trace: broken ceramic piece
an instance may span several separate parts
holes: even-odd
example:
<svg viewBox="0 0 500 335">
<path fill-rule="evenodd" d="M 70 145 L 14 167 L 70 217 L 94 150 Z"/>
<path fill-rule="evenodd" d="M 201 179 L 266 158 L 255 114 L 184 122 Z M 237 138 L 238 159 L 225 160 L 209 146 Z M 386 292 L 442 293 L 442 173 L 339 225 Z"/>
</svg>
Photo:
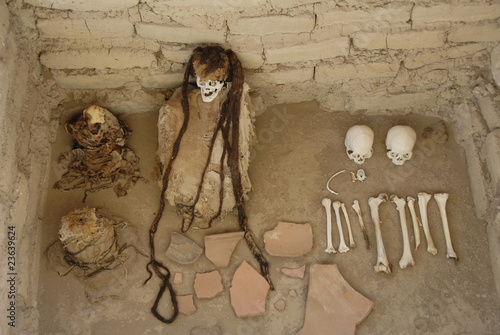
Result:
<svg viewBox="0 0 500 335">
<path fill-rule="evenodd" d="M 208 298 L 212 298 L 216 296 L 223 291 L 224 288 L 222 283 L 222 279 L 219 271 L 215 270 L 214 271 L 203 273 L 197 273 L 195 277 L 194 284 L 194 288 L 197 298 L 202 299 Z"/>
<path fill-rule="evenodd" d="M 304 277 L 305 271 L 305 265 L 302 266 L 298 268 L 287 268 L 283 267 L 281 270 L 281 273 L 293 278 L 298 278 L 302 279 Z"/>
<path fill-rule="evenodd" d="M 187 315 L 189 315 L 195 312 L 196 311 L 196 307 L 193 300 L 193 295 L 184 295 L 182 296 L 176 296 L 179 312 L 180 313 Z"/>
<path fill-rule="evenodd" d="M 171 259 L 181 264 L 190 264 L 194 262 L 202 254 L 203 250 L 200 246 L 186 236 L 176 232 L 172 232 L 170 244 L 166 252 L 166 256 Z"/>
<path fill-rule="evenodd" d="M 286 303 L 283 299 L 279 299 L 274 305 L 275 309 L 281 312 L 282 311 L 286 308 Z"/>
<path fill-rule="evenodd" d="M 233 309 L 237 317 L 241 318 L 260 315 L 264 314 L 266 309 L 266 300 L 270 287 L 267 281 L 251 266 L 245 261 L 243 261 L 236 271 L 233 277 L 230 290 L 230 298 Z"/>
<path fill-rule="evenodd" d="M 238 242 L 242 239 L 244 235 L 244 231 L 234 232 L 204 236 L 205 251 L 205 255 L 212 263 L 218 267 L 222 268 L 226 268 L 229 264 L 231 257 Z"/>
<path fill-rule="evenodd" d="M 182 284 L 183 282 L 183 274 L 179 272 L 174 273 L 173 284 Z"/>
<path fill-rule="evenodd" d="M 308 223 L 302 224 L 280 221 L 274 229 L 269 231 L 265 232 L 264 236 L 265 248 L 269 255 L 287 257 L 298 257 L 306 254 L 312 250 L 313 244 L 313 237 L 311 225 Z"/>
<path fill-rule="evenodd" d="M 310 277 L 305 316 L 304 325 L 297 335 L 315 334 L 316 335 L 355 334 L 356 325 L 362 321 L 367 317 L 374 305 L 374 303 L 356 291 L 347 283 L 338 270 L 337 265 L 321 264 L 314 264 L 310 266 Z"/>
<path fill-rule="evenodd" d="M 289 290 L 288 294 L 290 295 L 288 296 L 295 297 L 297 296 L 297 294 L 296 290 L 292 289 L 290 290 Z"/>
</svg>

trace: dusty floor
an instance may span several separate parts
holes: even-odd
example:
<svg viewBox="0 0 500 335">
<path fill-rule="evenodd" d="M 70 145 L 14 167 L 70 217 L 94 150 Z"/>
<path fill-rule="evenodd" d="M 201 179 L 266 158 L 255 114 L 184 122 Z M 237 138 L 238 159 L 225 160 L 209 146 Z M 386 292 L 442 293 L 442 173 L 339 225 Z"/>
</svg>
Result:
<svg viewBox="0 0 500 335">
<path fill-rule="evenodd" d="M 411 161 L 400 167 L 393 165 L 385 155 L 385 133 L 394 124 L 410 124 L 420 136 L 424 127 L 434 123 L 436 119 L 414 116 L 389 117 L 359 116 L 321 111 L 314 103 L 274 106 L 257 118 L 256 125 L 259 142 L 254 149 L 250 170 L 253 186 L 247 206 L 250 226 L 262 246 L 262 233 L 273 228 L 279 220 L 295 222 L 309 222 L 313 225 L 314 251 L 300 258 L 267 257 L 271 264 L 271 274 L 276 290 L 269 294 L 265 316 L 237 319 L 229 303 L 229 290 L 232 274 L 243 259 L 258 268 L 244 241 L 239 243 L 228 269 L 221 269 L 225 292 L 213 299 L 195 300 L 197 311 L 190 316 L 180 315 L 173 325 L 160 324 L 149 312 L 158 287 L 158 281 L 141 286 L 147 275 L 145 268 L 146 258 L 129 248 L 130 259 L 117 269 L 109 276 L 85 282 L 76 277 L 76 272 L 62 277 L 46 265 L 53 263 L 44 258 L 40 278 L 40 292 L 41 334 L 274 334 L 293 334 L 302 327 L 308 280 L 308 270 L 304 279 L 293 279 L 280 274 L 281 267 L 297 267 L 304 264 L 325 263 L 337 264 L 345 279 L 358 291 L 375 302 L 374 310 L 357 328 L 357 334 L 500 334 L 500 307 L 492 276 L 485 223 L 474 216 L 464 155 L 452 138 L 444 145 L 417 146 Z M 380 208 L 383 235 L 389 259 L 394 266 L 393 275 L 373 272 L 376 255 L 374 229 L 369 215 L 367 199 L 380 193 L 415 196 L 420 192 L 449 192 L 448 213 L 452 238 L 460 261 L 456 263 L 445 256 L 445 244 L 437 206 L 434 200 L 429 201 L 429 218 L 432 235 L 438 249 L 436 257 L 427 253 L 425 239 L 414 255 L 416 266 L 402 270 L 397 267 L 402 251 L 402 240 L 398 214 L 393 203 L 384 203 Z M 160 192 L 155 182 L 144 183 L 140 182 L 123 198 L 117 198 L 111 190 L 89 195 L 86 204 L 82 204 L 83 192 L 77 191 L 65 193 L 49 189 L 43 221 L 43 245 L 46 249 L 56 239 L 60 218 L 72 209 L 86 205 L 100 207 L 106 213 L 121 217 L 129 223 L 128 235 L 139 250 L 147 254 L 147 233 L 158 206 Z M 324 188 L 328 178 L 338 170 L 356 171 L 359 167 L 347 158 L 343 143 L 346 130 L 354 124 L 368 124 L 375 132 L 374 155 L 363 166 L 368 177 L 364 183 L 352 183 L 348 172 L 336 177 L 330 186 L 341 194 L 335 197 Z M 326 230 L 324 210 L 320 203 L 323 196 L 344 202 L 348 207 L 357 247 L 345 254 L 325 254 Z M 156 113 L 130 115 L 124 117 L 134 132 L 128 143 L 141 159 L 141 170 L 144 176 L 151 179 L 157 142 L 156 135 Z M 179 265 L 167 260 L 171 271 L 184 273 L 184 283 L 174 286 L 179 295 L 194 294 L 192 286 L 195 273 L 213 270 L 215 266 L 202 255 L 193 265 Z M 157 241 L 157 254 L 161 255 L 168 246 L 171 231 L 180 231 L 180 221 L 170 207 L 160 223 Z M 208 230 L 190 230 L 188 236 L 202 245 L 203 235 L 237 230 L 236 220 L 231 215 Z M 354 198 L 359 200 L 372 244 L 372 250 L 365 250 L 356 216 L 350 207 Z M 71 139 L 61 127 L 53 151 L 53 163 L 62 152 L 70 149 Z M 286 309 L 280 313 L 273 306 L 278 299 L 286 300 Z M 86 298 L 86 292 L 93 298 L 111 295 L 116 296 L 93 303 Z M 50 185 L 56 181 L 58 171 L 54 162 Z M 338 233 L 334 227 L 334 245 L 338 248 Z M 292 289 L 298 293 L 295 298 L 288 294 Z"/>
</svg>

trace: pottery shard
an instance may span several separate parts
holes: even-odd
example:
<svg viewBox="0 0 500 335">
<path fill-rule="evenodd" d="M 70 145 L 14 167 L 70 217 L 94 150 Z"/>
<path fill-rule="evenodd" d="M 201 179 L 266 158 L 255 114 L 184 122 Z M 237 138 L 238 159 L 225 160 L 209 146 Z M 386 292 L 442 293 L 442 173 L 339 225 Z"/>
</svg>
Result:
<svg viewBox="0 0 500 335">
<path fill-rule="evenodd" d="M 230 298 L 233 309 L 237 317 L 241 318 L 260 315 L 264 314 L 266 309 L 266 299 L 270 288 L 268 282 L 252 267 L 245 261 L 243 261 L 234 274 L 232 281 L 232 285 L 230 289 Z"/>
<path fill-rule="evenodd" d="M 205 273 L 197 273 L 195 277 L 194 284 L 194 288 L 196 295 L 199 299 L 208 298 L 212 298 L 222 292 L 224 288 L 223 289 L 222 279 L 220 274 L 217 270 Z"/>
<path fill-rule="evenodd" d="M 268 231 L 264 234 L 265 249 L 270 255 L 286 257 L 296 257 L 304 255 L 311 251 L 313 246 L 313 237 L 311 225 L 309 223 L 303 224 L 299 224 L 280 221 L 276 227 L 272 230 Z"/>
<path fill-rule="evenodd" d="M 274 305 L 275 309 L 279 311 L 283 311 L 286 307 L 286 302 L 282 299 L 281 299 L 277 301 L 276 302 Z"/>
<path fill-rule="evenodd" d="M 304 265 L 298 268 L 285 268 L 285 267 L 281 269 L 281 273 L 282 273 L 290 277 L 303 279 L 305 272 L 305 265 Z"/>
<path fill-rule="evenodd" d="M 306 308 L 304 326 L 296 335 L 314 334 L 318 335 L 355 334 L 356 325 L 365 319 L 368 315 L 373 307 L 374 303 L 356 291 L 347 283 L 338 270 L 336 265 L 313 264 L 310 268 L 310 277 Z"/>
<path fill-rule="evenodd" d="M 183 273 L 178 272 L 177 271 L 174 275 L 173 283 L 176 284 L 182 284 L 183 282 Z"/>
<path fill-rule="evenodd" d="M 177 296 L 176 295 L 179 312 L 186 315 L 190 315 L 196 311 L 196 307 L 193 300 L 193 295 L 184 295 L 182 296 Z"/>
<path fill-rule="evenodd" d="M 225 268 L 229 265 L 230 259 L 235 248 L 238 243 L 242 238 L 244 236 L 244 232 L 235 232 L 219 234 L 205 236 L 204 240 L 205 246 L 205 254 L 208 259 L 216 266 L 221 268 Z"/>
<path fill-rule="evenodd" d="M 173 232 L 171 236 L 171 241 L 169 246 L 166 252 L 167 257 L 181 264 L 190 264 L 194 262 L 200 256 L 203 251 L 203 249 L 193 241 L 184 235 L 179 233 Z"/>
</svg>

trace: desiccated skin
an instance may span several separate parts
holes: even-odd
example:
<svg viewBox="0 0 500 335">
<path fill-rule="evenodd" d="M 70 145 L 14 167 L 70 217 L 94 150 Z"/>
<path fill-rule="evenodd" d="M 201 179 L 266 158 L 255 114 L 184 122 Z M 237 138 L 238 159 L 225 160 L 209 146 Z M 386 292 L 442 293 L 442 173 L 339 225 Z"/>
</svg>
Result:
<svg viewBox="0 0 500 335">
<path fill-rule="evenodd" d="M 88 192 L 94 192 L 113 187 L 115 192 L 119 196 L 124 196 L 131 187 L 140 179 L 145 180 L 140 176 L 139 165 L 139 159 L 133 151 L 124 146 L 130 131 L 128 127 L 124 122 L 119 120 L 112 114 L 103 108 L 93 105 L 86 109 L 76 119 L 66 122 L 65 129 L 76 139 L 75 148 L 68 152 L 61 155 L 59 163 L 67 167 L 67 172 L 55 183 L 54 188 L 66 191 L 77 189 L 85 189 L 85 198 Z"/>
</svg>

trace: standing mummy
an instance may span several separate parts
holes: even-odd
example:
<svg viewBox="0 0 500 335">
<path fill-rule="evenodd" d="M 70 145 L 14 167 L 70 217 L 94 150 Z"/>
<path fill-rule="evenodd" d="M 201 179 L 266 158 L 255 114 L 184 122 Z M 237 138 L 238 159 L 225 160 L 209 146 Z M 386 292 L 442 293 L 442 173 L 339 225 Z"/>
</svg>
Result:
<svg viewBox="0 0 500 335">
<path fill-rule="evenodd" d="M 371 216 L 373 222 L 375 227 L 377 248 L 377 259 L 376 264 L 374 268 L 377 273 L 382 271 L 391 274 L 392 270 L 392 266 L 388 261 L 382 237 L 380 226 L 379 211 L 378 213 L 379 206 L 382 202 L 386 202 L 388 198 L 387 194 L 382 193 L 377 197 L 370 197 L 368 203 L 370 208 Z"/>
<path fill-rule="evenodd" d="M 448 221 L 446 211 L 446 205 L 449 195 L 448 193 L 438 193 L 434 194 L 434 198 L 437 202 L 440 213 L 441 218 L 443 227 L 443 232 L 444 232 L 447 249 L 447 257 L 458 261 L 458 258 L 453 248 L 451 240 Z"/>
</svg>

